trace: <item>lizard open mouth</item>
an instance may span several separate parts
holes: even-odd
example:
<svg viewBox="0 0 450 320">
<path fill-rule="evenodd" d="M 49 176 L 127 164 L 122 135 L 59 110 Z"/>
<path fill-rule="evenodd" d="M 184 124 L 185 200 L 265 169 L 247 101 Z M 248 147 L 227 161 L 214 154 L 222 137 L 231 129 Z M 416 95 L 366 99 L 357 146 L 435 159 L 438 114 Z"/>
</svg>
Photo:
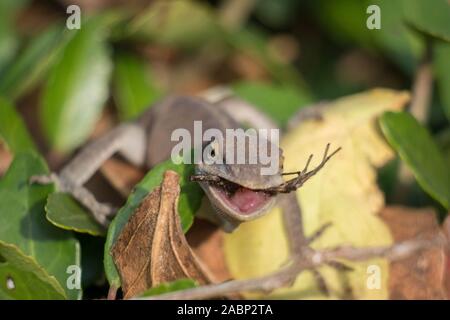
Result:
<svg viewBox="0 0 450 320">
<path fill-rule="evenodd" d="M 215 184 L 211 185 L 212 188 L 216 193 L 220 199 L 237 212 L 243 215 L 250 215 L 258 211 L 270 203 L 272 199 L 272 194 L 262 191 L 255 191 L 232 182 L 224 179 L 223 178 L 220 184 Z"/>
</svg>

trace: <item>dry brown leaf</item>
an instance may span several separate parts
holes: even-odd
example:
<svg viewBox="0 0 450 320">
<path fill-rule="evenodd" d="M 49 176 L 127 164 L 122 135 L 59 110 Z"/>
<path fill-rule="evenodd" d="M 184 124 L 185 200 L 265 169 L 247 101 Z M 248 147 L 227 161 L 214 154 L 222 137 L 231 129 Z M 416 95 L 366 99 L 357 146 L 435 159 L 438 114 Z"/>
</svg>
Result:
<svg viewBox="0 0 450 320">
<path fill-rule="evenodd" d="M 202 264 L 197 258 L 189 246 L 182 231 L 177 208 L 178 199 L 180 191 L 178 174 L 172 171 L 166 171 L 161 186 L 152 191 L 144 200 L 130 219 L 123 229 L 112 249 L 112 255 L 120 275 L 125 299 L 135 296 L 153 286 L 183 278 L 190 278 L 201 284 L 212 283 L 211 277 Z"/>
<path fill-rule="evenodd" d="M 445 299 L 446 295 L 444 287 L 444 278 L 446 259 L 444 250 L 441 248 L 433 248 L 421 251 L 408 258 L 391 263 L 390 268 L 389 285 L 390 299 Z M 403 207 L 386 207 L 381 213 L 381 217 L 389 227 L 396 242 L 414 238 L 417 239 L 428 239 L 433 238 L 436 234 L 441 232 L 435 213 L 433 209 L 414 209 Z"/>
</svg>

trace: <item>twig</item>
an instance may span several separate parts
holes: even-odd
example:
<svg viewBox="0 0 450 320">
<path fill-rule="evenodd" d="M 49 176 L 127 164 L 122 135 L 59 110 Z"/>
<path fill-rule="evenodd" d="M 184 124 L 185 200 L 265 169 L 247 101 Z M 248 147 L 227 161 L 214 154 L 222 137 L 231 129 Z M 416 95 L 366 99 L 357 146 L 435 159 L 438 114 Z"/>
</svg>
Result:
<svg viewBox="0 0 450 320">
<path fill-rule="evenodd" d="M 425 52 L 422 61 L 417 70 L 416 73 L 412 89 L 412 99 L 410 107 L 410 112 L 419 122 L 423 124 L 426 122 L 429 110 L 431 100 L 433 85 L 433 77 L 431 63 L 432 51 L 429 39 L 426 44 Z"/>
<path fill-rule="evenodd" d="M 165 299 L 169 300 L 186 299 L 202 299 L 218 297 L 230 294 L 242 292 L 261 292 L 266 293 L 279 288 L 288 286 L 293 284 L 298 275 L 304 270 L 313 269 L 325 264 L 330 264 L 337 260 L 360 261 L 378 257 L 382 257 L 391 260 L 398 260 L 406 257 L 418 251 L 432 247 L 447 245 L 447 243 L 443 237 L 438 236 L 434 239 L 428 240 L 409 240 L 385 247 L 369 247 L 365 248 L 345 247 L 338 247 L 333 249 L 323 250 L 312 250 L 306 255 L 293 257 L 290 263 L 279 270 L 273 273 L 263 277 L 246 280 L 238 280 L 204 286 L 160 295 L 143 298 L 141 299 L 156 300 Z"/>
<path fill-rule="evenodd" d="M 112 285 L 111 285 L 108 291 L 107 300 L 116 300 L 117 293 L 118 289 L 116 286 Z"/>
</svg>

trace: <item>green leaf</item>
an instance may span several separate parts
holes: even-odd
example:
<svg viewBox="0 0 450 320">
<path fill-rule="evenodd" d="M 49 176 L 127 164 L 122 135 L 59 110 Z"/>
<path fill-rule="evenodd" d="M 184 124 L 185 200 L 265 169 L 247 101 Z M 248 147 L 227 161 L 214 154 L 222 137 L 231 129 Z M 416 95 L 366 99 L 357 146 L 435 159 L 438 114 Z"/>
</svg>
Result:
<svg viewBox="0 0 450 320">
<path fill-rule="evenodd" d="M 450 119 L 450 61 L 450 44 L 442 42 L 443 43 L 437 43 L 434 48 L 434 57 L 433 62 L 434 68 L 439 94 L 446 114 L 448 119 Z"/>
<path fill-rule="evenodd" d="M 216 40 L 221 37 L 221 29 L 211 8 L 204 4 L 196 1 L 188 0 L 168 1 L 160 0 L 154 2 L 143 12 L 130 22 L 129 28 L 125 30 L 126 36 L 134 39 L 148 41 L 170 46 L 186 49 L 193 49 L 203 46 L 208 40 Z"/>
<path fill-rule="evenodd" d="M 382 131 L 392 146 L 399 154 L 402 160 L 406 163 L 413 173 L 421 187 L 433 197 L 441 203 L 445 208 L 449 208 L 450 196 L 450 173 L 442 155 L 435 142 L 429 133 L 424 127 L 420 125 L 414 117 L 408 113 L 402 112 L 397 113 L 391 112 L 387 112 L 380 119 Z"/>
<path fill-rule="evenodd" d="M 175 281 L 161 284 L 152 288 L 151 288 L 139 296 L 141 297 L 146 297 L 163 294 L 176 291 L 188 289 L 197 287 L 197 283 L 191 279 L 182 279 Z"/>
<path fill-rule="evenodd" d="M 29 184 L 29 178 L 34 175 L 48 174 L 48 170 L 44 161 L 38 156 L 33 153 L 19 153 L 15 157 L 13 162 L 5 175 L 0 181 L 0 242 L 16 246 L 25 255 L 35 260 L 38 265 L 45 269 L 47 273 L 55 277 L 61 286 L 65 288 L 67 296 L 71 299 L 81 298 L 81 290 L 76 289 L 72 290 L 67 288 L 66 283 L 68 275 L 66 271 L 70 265 L 80 266 L 80 250 L 78 241 L 68 232 L 59 229 L 50 224 L 45 217 L 44 207 L 47 196 L 54 191 L 54 185 L 47 185 Z"/>
<path fill-rule="evenodd" d="M 41 118 L 46 137 L 55 148 L 64 152 L 70 151 L 83 143 L 93 129 L 95 124 L 99 117 L 108 96 L 108 84 L 112 66 L 105 41 L 106 29 L 103 25 L 104 19 L 94 19 L 84 23 L 82 29 L 75 31 L 74 35 L 63 49 L 59 61 L 52 67 L 42 98 Z"/>
<path fill-rule="evenodd" d="M 24 299 L 28 298 L 43 299 L 47 296 L 53 299 L 66 299 L 66 293 L 54 276 L 50 276 L 40 265 L 38 265 L 35 259 L 24 254 L 17 246 L 0 241 L 0 256 L 7 262 L 3 262 L 11 269 L 14 270 L 22 276 L 13 278 L 14 281 L 30 283 L 34 286 L 38 286 L 39 289 L 36 297 L 27 296 L 23 297 L 21 292 L 15 293 L 8 290 L 2 293 L 4 283 L 1 276 L 0 277 L 0 298 L 4 295 L 8 298 Z M 19 283 L 16 283 L 16 287 L 18 287 Z M 30 291 L 35 289 L 30 287 Z M 38 293 L 41 289 L 43 293 Z M 26 281 L 23 280 L 25 277 Z"/>
<path fill-rule="evenodd" d="M 12 104 L 8 101 L 0 97 L 0 136 L 5 142 L 10 150 L 14 153 L 25 151 L 33 151 L 37 149 L 32 139 L 29 134 L 27 129 L 21 117 L 17 112 Z"/>
<path fill-rule="evenodd" d="M 18 299 L 22 300 L 31 299 L 61 299 L 61 296 L 57 294 L 49 284 L 39 279 L 33 273 L 25 272 L 15 267 L 9 263 L 0 263 L 0 299 Z"/>
<path fill-rule="evenodd" d="M 109 226 L 105 245 L 104 258 L 104 265 L 107 278 L 111 286 L 120 288 L 120 278 L 113 261 L 110 251 L 119 234 L 143 199 L 156 187 L 160 185 L 165 171 L 170 170 L 177 172 L 180 176 L 180 185 L 181 191 L 178 206 L 182 228 L 185 233 L 192 225 L 195 212 L 199 209 L 203 195 L 203 191 L 197 183 L 189 181 L 189 177 L 194 173 L 194 165 L 175 164 L 170 160 L 159 164 L 151 170 L 135 188 L 133 192 L 128 198 L 127 202 L 119 211 L 114 219 Z"/>
<path fill-rule="evenodd" d="M 233 85 L 233 89 L 236 95 L 253 104 L 258 107 L 278 122 L 282 126 L 286 125 L 287 121 L 303 106 L 307 105 L 311 100 L 309 94 L 297 88 L 287 85 L 280 85 L 257 82 L 240 82 Z"/>
<path fill-rule="evenodd" d="M 58 300 L 63 299 L 63 296 L 56 292 L 50 284 L 40 279 L 33 273 L 24 271 L 8 263 L 0 263 L 0 299 L 18 299 L 23 300 L 27 299 Z"/>
<path fill-rule="evenodd" d="M 155 88 L 153 79 L 151 77 L 150 70 L 144 62 L 131 54 L 119 53 L 116 58 L 115 62 L 114 83 L 114 93 L 115 99 L 120 115 L 123 120 L 128 120 L 134 118 L 140 114 L 161 96 L 160 92 Z"/>
<path fill-rule="evenodd" d="M 46 211 L 46 219 L 56 226 L 63 229 L 76 231 L 74 232 L 87 233 L 96 236 L 104 235 L 105 232 L 102 228 L 85 209 L 74 200 L 70 195 L 62 193 L 53 193 L 47 198 Z"/>
<path fill-rule="evenodd" d="M 450 41 L 450 3 L 446 0 L 429 0 L 425 1 L 421 0 L 403 0 L 402 3 L 406 22 L 408 23 L 418 30 L 426 34 L 446 41 Z"/>
<path fill-rule="evenodd" d="M 35 85 L 39 82 L 48 70 L 50 66 L 56 59 L 58 53 L 64 43 L 64 28 L 59 24 L 51 27 L 35 38 L 4 72 L 4 76 L 0 77 L 0 93 L 11 99 L 15 99 L 26 93 Z"/>
</svg>

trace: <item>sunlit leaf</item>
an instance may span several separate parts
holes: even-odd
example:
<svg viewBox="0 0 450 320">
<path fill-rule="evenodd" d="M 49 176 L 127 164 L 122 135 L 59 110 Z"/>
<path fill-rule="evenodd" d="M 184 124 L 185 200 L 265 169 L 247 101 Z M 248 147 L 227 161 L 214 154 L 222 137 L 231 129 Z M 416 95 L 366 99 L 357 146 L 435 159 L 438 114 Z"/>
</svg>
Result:
<svg viewBox="0 0 450 320">
<path fill-rule="evenodd" d="M 332 223 L 331 227 L 318 239 L 313 243 L 313 247 L 328 248 L 341 245 L 368 246 L 378 246 L 389 245 L 392 241 L 389 230 L 376 214 L 384 207 L 384 198 L 376 183 L 376 168 L 381 166 L 393 158 L 394 154 L 377 129 L 376 118 L 386 110 L 400 110 L 408 100 L 408 93 L 380 89 L 342 98 L 328 104 L 320 120 L 314 119 L 306 120 L 286 135 L 281 144 L 285 158 L 284 171 L 290 172 L 302 169 L 311 153 L 315 155 L 311 164 L 311 169 L 319 163 L 326 144 L 331 143 L 332 149 L 342 147 L 341 151 L 316 175 L 297 191 L 297 198 L 302 209 L 305 230 L 307 237 L 327 223 Z M 232 275 L 239 279 L 265 275 L 280 268 L 288 257 L 288 245 L 284 231 L 281 210 L 276 208 L 263 217 L 241 225 L 234 233 L 226 235 L 224 248 L 228 266 Z M 349 287 L 355 299 L 386 299 L 388 295 L 387 281 L 388 277 L 388 262 L 382 259 L 374 259 L 369 261 L 354 263 L 347 262 L 354 270 L 344 275 L 329 267 L 319 268 L 330 291 L 330 298 L 344 298 Z M 307 298 L 325 298 L 318 288 L 317 282 L 311 272 L 303 272 L 292 287 L 276 290 L 268 296 L 272 298 L 302 299 Z M 381 289 L 372 291 L 366 287 L 367 267 L 374 263 L 381 268 Z"/>
</svg>

